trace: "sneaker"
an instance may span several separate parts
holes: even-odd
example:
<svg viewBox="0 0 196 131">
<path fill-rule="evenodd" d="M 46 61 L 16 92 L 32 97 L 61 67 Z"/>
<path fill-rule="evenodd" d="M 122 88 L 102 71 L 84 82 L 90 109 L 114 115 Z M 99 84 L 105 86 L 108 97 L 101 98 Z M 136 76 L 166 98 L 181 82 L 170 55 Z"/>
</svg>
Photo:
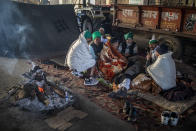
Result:
<svg viewBox="0 0 196 131">
<path fill-rule="evenodd" d="M 128 91 L 130 89 L 130 85 L 131 81 L 129 78 L 125 78 L 122 83 L 119 84 L 120 89 L 121 87 L 125 87 Z"/>
<path fill-rule="evenodd" d="M 108 96 L 112 98 L 120 99 L 128 97 L 127 96 L 127 89 L 123 87 L 124 88 L 120 88 L 117 92 L 114 92 L 114 91 L 109 94 Z"/>
<path fill-rule="evenodd" d="M 83 74 L 80 72 L 74 71 L 70 72 L 75 76 L 79 77 L 83 77 Z"/>
<path fill-rule="evenodd" d="M 127 89 L 124 87 L 120 88 L 117 92 L 117 96 L 120 98 L 126 98 L 127 96 Z"/>
<path fill-rule="evenodd" d="M 168 124 L 170 117 L 170 112 L 168 111 L 163 111 L 161 115 L 161 124 L 165 125 L 169 125 Z"/>
<path fill-rule="evenodd" d="M 124 113 L 128 114 L 130 110 L 130 105 L 129 101 L 126 101 L 124 104 L 123 109 L 123 113 Z"/>
<path fill-rule="evenodd" d="M 70 74 L 74 75 L 78 72 L 74 70 L 70 72 L 72 73 Z"/>
<path fill-rule="evenodd" d="M 170 125 L 172 126 L 176 126 L 178 122 L 179 118 L 178 114 L 176 112 L 172 112 L 170 116 Z"/>
<path fill-rule="evenodd" d="M 130 104 L 130 109 L 127 120 L 130 122 L 134 122 L 138 119 L 136 119 L 137 112 L 136 114 L 136 109 L 131 105 Z"/>
<path fill-rule="evenodd" d="M 91 77 L 88 79 L 86 78 L 84 82 L 84 85 L 91 86 L 97 85 L 99 82 L 96 78 Z"/>
</svg>

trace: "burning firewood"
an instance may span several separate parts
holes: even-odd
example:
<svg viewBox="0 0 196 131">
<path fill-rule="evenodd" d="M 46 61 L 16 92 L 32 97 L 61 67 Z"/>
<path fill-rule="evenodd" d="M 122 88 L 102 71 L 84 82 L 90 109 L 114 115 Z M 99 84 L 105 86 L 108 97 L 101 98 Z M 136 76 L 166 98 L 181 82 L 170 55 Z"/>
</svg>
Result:
<svg viewBox="0 0 196 131">
<path fill-rule="evenodd" d="M 24 77 L 28 78 L 28 79 L 27 83 L 23 85 L 23 88 L 19 88 L 21 89 L 17 92 L 16 101 L 17 99 L 16 104 L 26 109 L 36 111 L 50 110 L 58 108 L 62 108 L 71 103 L 74 102 L 73 95 L 72 97 L 71 93 L 60 87 L 56 84 L 47 80 L 46 77 L 46 73 L 38 66 L 34 66 L 34 68 L 29 72 L 25 73 Z"/>
<path fill-rule="evenodd" d="M 51 82 L 46 83 L 50 86 L 51 86 L 55 93 L 56 93 L 61 97 L 65 98 L 65 94 L 64 90 L 60 88 Z"/>
</svg>

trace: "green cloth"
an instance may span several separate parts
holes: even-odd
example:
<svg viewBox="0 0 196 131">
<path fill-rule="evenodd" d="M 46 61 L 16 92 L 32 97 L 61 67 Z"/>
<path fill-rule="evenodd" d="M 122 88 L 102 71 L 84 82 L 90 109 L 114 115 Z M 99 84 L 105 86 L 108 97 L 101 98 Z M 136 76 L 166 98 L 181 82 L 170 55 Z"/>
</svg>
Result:
<svg viewBox="0 0 196 131">
<path fill-rule="evenodd" d="M 87 29 L 84 33 L 84 37 L 87 39 L 92 37 L 92 35 Z"/>
<path fill-rule="evenodd" d="M 93 40 L 95 40 L 97 38 L 101 38 L 101 33 L 98 31 L 97 31 L 93 33 L 92 36 Z"/>
<path fill-rule="evenodd" d="M 133 33 L 131 32 L 128 33 L 124 35 L 125 40 L 129 39 L 129 38 L 133 39 Z"/>
<path fill-rule="evenodd" d="M 150 39 L 149 44 L 155 44 L 159 41 L 155 40 L 151 40 Z"/>
</svg>

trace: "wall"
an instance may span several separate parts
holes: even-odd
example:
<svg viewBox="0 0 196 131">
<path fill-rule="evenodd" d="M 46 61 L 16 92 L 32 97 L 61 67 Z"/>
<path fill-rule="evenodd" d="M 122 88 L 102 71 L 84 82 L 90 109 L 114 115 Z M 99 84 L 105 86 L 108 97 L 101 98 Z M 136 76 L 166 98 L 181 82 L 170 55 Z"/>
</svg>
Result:
<svg viewBox="0 0 196 131">
<path fill-rule="evenodd" d="M 129 0 L 118 0 L 117 3 L 120 4 L 129 4 Z"/>
<path fill-rule="evenodd" d="M 50 0 L 50 4 L 52 5 L 59 4 L 59 0 Z"/>
<path fill-rule="evenodd" d="M 95 5 L 106 5 L 106 0 L 95 0 Z"/>
<path fill-rule="evenodd" d="M 40 0 L 12 0 L 15 1 L 27 3 L 38 4 L 40 4 Z"/>
</svg>

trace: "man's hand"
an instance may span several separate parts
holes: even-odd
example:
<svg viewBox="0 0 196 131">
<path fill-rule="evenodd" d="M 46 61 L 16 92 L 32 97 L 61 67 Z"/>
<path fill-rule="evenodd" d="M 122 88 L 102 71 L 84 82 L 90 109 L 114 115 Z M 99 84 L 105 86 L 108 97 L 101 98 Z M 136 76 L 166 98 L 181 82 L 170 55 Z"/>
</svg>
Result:
<svg viewBox="0 0 196 131">
<path fill-rule="evenodd" d="M 121 58 L 124 62 L 128 62 L 129 61 L 125 58 L 127 57 L 122 56 Z"/>
<path fill-rule="evenodd" d="M 151 56 L 149 53 L 148 53 L 146 57 L 147 60 L 150 60 Z"/>
</svg>

